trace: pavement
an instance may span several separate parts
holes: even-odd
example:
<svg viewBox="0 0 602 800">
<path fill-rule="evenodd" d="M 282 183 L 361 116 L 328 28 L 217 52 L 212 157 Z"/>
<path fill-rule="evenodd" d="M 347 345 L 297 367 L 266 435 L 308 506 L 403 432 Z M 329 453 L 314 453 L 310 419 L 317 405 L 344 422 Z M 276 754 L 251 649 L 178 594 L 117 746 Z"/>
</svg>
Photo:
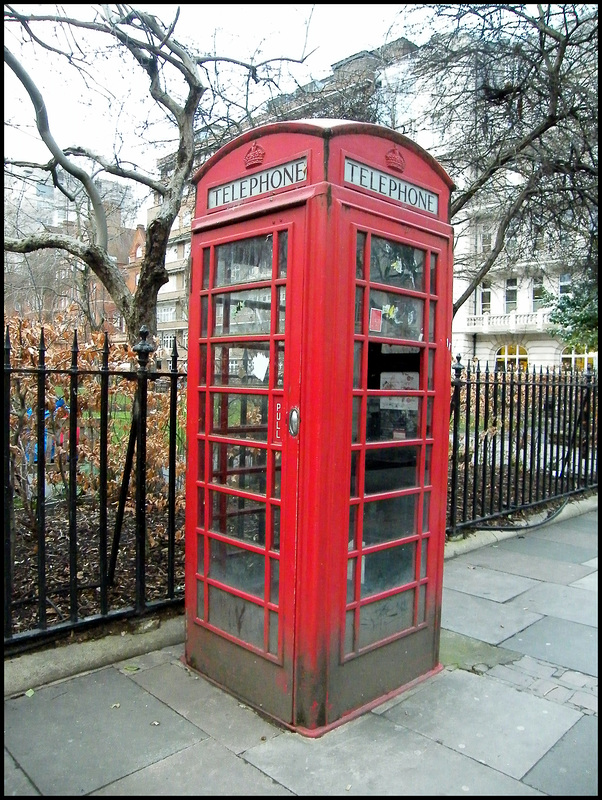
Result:
<svg viewBox="0 0 602 800">
<path fill-rule="evenodd" d="M 124 629 L 121 635 L 39 651 L 5 660 L 4 707 L 4 796 L 263 795 L 598 796 L 598 508 L 596 496 L 571 503 L 552 520 L 526 530 L 482 531 L 446 545 L 440 654 L 443 669 L 412 688 L 317 738 L 308 738 L 277 726 L 183 665 L 184 616 L 161 622 L 148 620 L 136 634 Z"/>
</svg>

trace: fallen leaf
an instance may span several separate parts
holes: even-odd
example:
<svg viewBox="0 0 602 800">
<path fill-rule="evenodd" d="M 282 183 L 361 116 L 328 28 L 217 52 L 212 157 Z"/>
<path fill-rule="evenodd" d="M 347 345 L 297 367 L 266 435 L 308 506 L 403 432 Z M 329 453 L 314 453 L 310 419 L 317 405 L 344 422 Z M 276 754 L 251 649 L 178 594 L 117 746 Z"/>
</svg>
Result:
<svg viewBox="0 0 602 800">
<path fill-rule="evenodd" d="M 33 696 L 35 692 L 34 691 L 33 689 L 29 689 L 25 692 L 25 696 L 29 697 Z"/>
<path fill-rule="evenodd" d="M 115 703 L 111 705 L 111 708 L 120 708 L 120 703 Z"/>
</svg>

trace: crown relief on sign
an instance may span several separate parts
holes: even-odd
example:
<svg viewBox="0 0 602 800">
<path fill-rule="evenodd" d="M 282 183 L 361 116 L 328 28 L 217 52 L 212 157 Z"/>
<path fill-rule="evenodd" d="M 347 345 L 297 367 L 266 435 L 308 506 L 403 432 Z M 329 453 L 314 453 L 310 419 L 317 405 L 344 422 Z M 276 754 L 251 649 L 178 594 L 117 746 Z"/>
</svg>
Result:
<svg viewBox="0 0 602 800">
<path fill-rule="evenodd" d="M 402 154 L 400 152 L 396 147 L 394 147 L 385 154 L 385 160 L 388 166 L 392 169 L 397 171 L 401 173 L 405 171 L 405 161 Z"/>
<path fill-rule="evenodd" d="M 256 142 L 254 142 L 251 147 L 244 156 L 244 162 L 247 169 L 260 165 L 263 161 L 265 157 L 265 150 Z"/>
</svg>

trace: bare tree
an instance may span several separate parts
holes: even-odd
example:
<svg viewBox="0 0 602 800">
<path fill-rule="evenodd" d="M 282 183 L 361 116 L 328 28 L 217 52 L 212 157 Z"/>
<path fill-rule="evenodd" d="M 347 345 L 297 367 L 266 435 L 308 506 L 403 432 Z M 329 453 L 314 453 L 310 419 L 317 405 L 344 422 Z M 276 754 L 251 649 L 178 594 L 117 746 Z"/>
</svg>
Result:
<svg viewBox="0 0 602 800">
<path fill-rule="evenodd" d="M 53 137 L 43 96 L 20 59 L 5 46 L 4 59 L 24 87 L 33 105 L 38 134 L 50 153 L 50 159 L 44 164 L 26 164 L 44 170 L 52 176 L 56 187 L 69 196 L 69 189 L 60 181 L 59 168 L 77 180 L 89 199 L 93 224 L 80 234 L 51 231 L 36 232 L 17 238 L 5 237 L 4 250 L 14 253 L 30 253 L 44 249 L 60 249 L 68 252 L 88 266 L 106 288 L 125 321 L 130 341 L 135 341 L 143 324 L 153 335 L 156 331 L 156 308 L 158 291 L 168 280 L 165 257 L 169 234 L 190 180 L 195 150 L 194 127 L 201 101 L 212 90 L 208 74 L 219 63 L 226 62 L 256 84 L 271 83 L 275 69 L 285 61 L 300 63 L 305 59 L 282 58 L 253 63 L 215 55 L 202 55 L 181 44 L 175 37 L 180 7 L 175 7 L 173 20 L 167 25 L 148 12 L 126 4 L 90 6 L 89 18 L 68 16 L 69 6 L 61 7 L 53 14 L 21 12 L 11 5 L 4 6 L 5 25 L 18 32 L 22 43 L 32 52 L 39 48 L 62 59 L 88 81 L 99 82 L 100 52 L 105 59 L 125 58 L 129 71 L 142 71 L 147 77 L 150 97 L 176 132 L 176 155 L 170 172 L 154 177 L 135 164 L 122 161 L 115 152 L 110 158 L 78 144 L 62 149 Z M 109 253 L 109 229 L 106 210 L 94 179 L 100 172 L 134 182 L 161 199 L 160 209 L 147 228 L 145 253 L 137 289 L 133 294 Z M 91 44 L 100 38 L 102 44 Z"/>
<path fill-rule="evenodd" d="M 407 7 L 402 14 L 407 36 L 419 30 L 407 22 L 416 13 L 421 29 L 440 31 L 406 61 L 406 69 L 393 76 L 388 85 L 395 116 L 381 120 L 415 136 L 423 131 L 437 131 L 436 155 L 457 184 L 449 209 L 456 237 L 468 232 L 474 237 L 475 214 L 480 209 L 482 225 L 489 226 L 490 244 L 480 252 L 473 245 L 456 254 L 454 272 L 467 280 L 465 291 L 454 301 L 454 313 L 465 303 L 492 268 L 528 260 L 545 241 L 548 261 L 554 252 L 566 260 L 565 268 L 597 275 L 597 150 L 598 6 L 593 4 L 528 5 L 486 4 L 432 4 Z M 421 92 L 430 99 L 420 110 L 411 102 Z"/>
</svg>

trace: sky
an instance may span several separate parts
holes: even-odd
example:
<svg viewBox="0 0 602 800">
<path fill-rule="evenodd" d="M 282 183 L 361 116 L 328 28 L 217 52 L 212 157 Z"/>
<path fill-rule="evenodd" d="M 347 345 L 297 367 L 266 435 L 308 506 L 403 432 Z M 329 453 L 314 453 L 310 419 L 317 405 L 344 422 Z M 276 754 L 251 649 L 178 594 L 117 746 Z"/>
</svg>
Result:
<svg viewBox="0 0 602 800">
<path fill-rule="evenodd" d="M 298 4 L 184 4 L 181 9 L 175 36 L 185 43 L 193 43 L 200 52 L 213 52 L 247 61 L 260 48 L 262 58 L 292 57 L 297 58 L 312 53 L 303 67 L 293 67 L 300 82 L 330 74 L 332 64 L 362 50 L 371 50 L 403 34 L 399 27 L 401 6 L 394 4 Z M 116 129 L 126 141 L 121 152 L 126 156 L 133 152 L 151 170 L 159 153 L 143 146 L 143 137 L 133 132 L 133 113 L 148 95 L 148 82 L 143 78 L 136 84 L 129 82 L 118 64 L 100 63 L 99 75 L 111 68 L 116 69 L 113 84 L 116 98 L 125 95 L 129 103 L 123 107 L 104 92 L 100 96 L 89 93 L 96 77 L 92 70 L 85 81 L 70 76 L 61 59 L 49 55 L 37 63 L 29 56 L 21 61 L 41 90 L 47 104 L 50 126 L 57 143 L 62 147 L 77 143 L 109 157 L 116 142 Z M 19 131 L 5 124 L 5 157 L 27 160 L 48 161 L 49 153 L 39 141 L 34 125 L 33 107 L 29 98 L 10 69 L 5 66 L 5 121 L 19 122 Z M 144 8 L 167 22 L 173 19 L 176 7 L 170 4 L 141 4 Z M 33 13 L 54 10 L 50 5 L 18 4 L 16 8 Z M 5 33 L 5 44 L 19 56 L 17 44 L 10 28 Z M 63 7 L 73 16 L 86 7 L 71 4 Z"/>
</svg>

